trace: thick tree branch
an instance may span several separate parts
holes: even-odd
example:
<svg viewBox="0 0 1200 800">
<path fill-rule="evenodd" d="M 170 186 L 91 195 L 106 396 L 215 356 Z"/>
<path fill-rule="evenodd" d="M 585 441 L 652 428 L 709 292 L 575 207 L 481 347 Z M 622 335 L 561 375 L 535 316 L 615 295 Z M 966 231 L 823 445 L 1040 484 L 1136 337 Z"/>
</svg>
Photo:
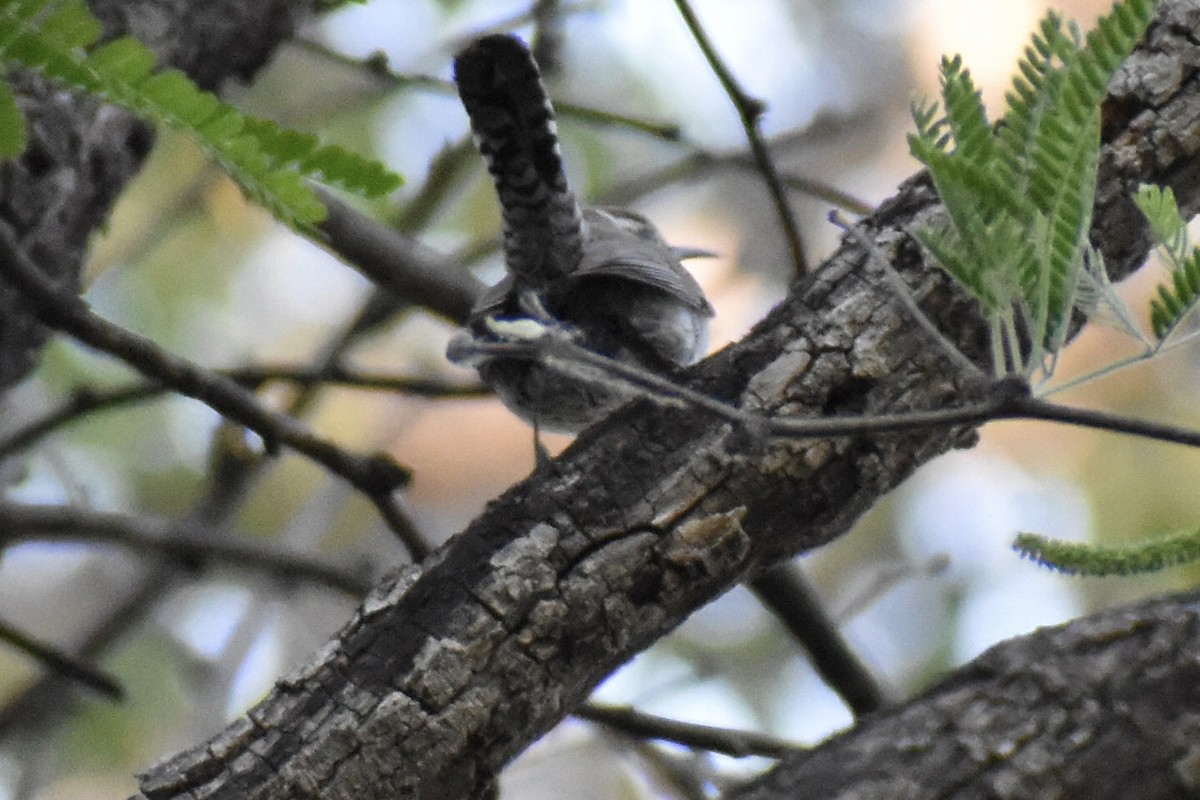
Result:
<svg viewBox="0 0 1200 800">
<path fill-rule="evenodd" d="M 740 800 L 864 798 L 916 798 L 1053 797 L 1069 800 L 1108 798 L 1167 800 L 1196 796 L 1200 789 L 1200 754 L 1195 727 L 1200 668 L 1200 595 L 1190 594 L 1105 611 L 1061 627 L 1045 629 L 998 645 L 902 706 L 873 715 L 868 722 L 807 752 L 789 754 L 775 770 L 731 797 Z"/>
<path fill-rule="evenodd" d="M 820 440 L 751 442 L 731 425 L 647 403 L 635 403 L 586 433 L 546 471 L 507 492 L 422 568 L 380 585 L 346 628 L 307 667 L 281 681 L 269 697 L 215 739 L 155 766 L 142 777 L 143 797 L 269 798 L 473 797 L 486 790 L 500 767 L 574 708 L 606 674 L 731 586 L 776 562 L 840 536 L 883 494 L 936 454 L 972 442 L 973 432 L 960 429 Z M 940 407 L 960 396 L 959 376 L 946 371 L 945 359 L 894 296 L 864 272 L 865 253 L 847 243 L 741 342 L 704 362 L 690 375 L 690 385 L 751 412 L 774 415 L 860 414 Z M 1105 119 L 1100 198 L 1093 235 L 1116 279 L 1136 269 L 1148 249 L 1144 224 L 1128 198 L 1137 182 L 1171 184 L 1188 214 L 1200 199 L 1200 84 L 1195 75 L 1200 3 L 1168 2 L 1143 46 L 1113 83 Z M 926 313 L 969 355 L 981 357 L 984 328 L 973 307 L 925 257 L 905 231 L 940 212 L 927 178 L 918 175 L 867 221 L 871 238 L 903 276 Z"/>
</svg>

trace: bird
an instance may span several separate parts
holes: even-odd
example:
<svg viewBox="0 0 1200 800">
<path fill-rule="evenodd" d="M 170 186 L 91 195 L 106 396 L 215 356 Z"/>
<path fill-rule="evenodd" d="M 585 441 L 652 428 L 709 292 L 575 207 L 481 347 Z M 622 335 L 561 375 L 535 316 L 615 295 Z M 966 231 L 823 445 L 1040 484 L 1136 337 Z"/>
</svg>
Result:
<svg viewBox="0 0 1200 800">
<path fill-rule="evenodd" d="M 682 259 L 713 255 L 702 250 L 669 246 L 649 219 L 628 209 L 581 206 L 568 182 L 557 132 L 554 110 L 530 50 L 516 35 L 494 34 L 471 41 L 454 59 L 454 82 L 469 119 L 475 143 L 491 175 L 501 210 L 505 276 L 476 302 L 464 330 L 452 339 L 446 353 L 451 360 L 472 364 L 509 409 L 539 430 L 577 433 L 631 400 L 636 390 L 615 376 L 563 369 L 528 355 L 489 354 L 480 344 L 513 341 L 539 331 L 556 331 L 592 352 L 667 377 L 698 360 L 706 352 L 709 321 L 715 312 L 697 281 L 681 263 Z"/>
</svg>

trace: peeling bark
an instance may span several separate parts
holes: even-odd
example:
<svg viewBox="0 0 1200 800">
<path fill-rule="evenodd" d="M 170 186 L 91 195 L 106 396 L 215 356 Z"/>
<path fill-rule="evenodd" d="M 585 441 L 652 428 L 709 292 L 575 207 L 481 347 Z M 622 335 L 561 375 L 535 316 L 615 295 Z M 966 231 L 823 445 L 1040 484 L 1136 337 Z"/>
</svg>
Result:
<svg viewBox="0 0 1200 800">
<path fill-rule="evenodd" d="M 349 624 L 307 668 L 279 682 L 270 696 L 214 740 L 167 760 L 142 775 L 142 798 L 456 798 L 482 795 L 502 766 L 571 710 L 605 675 L 745 577 L 843 534 L 867 508 L 924 462 L 975 437 L 969 430 L 803 441 L 766 440 L 695 411 L 642 402 L 583 434 L 549 471 L 511 489 L 425 564 L 381 585 Z M 953 368 L 865 265 L 862 251 L 845 244 L 742 341 L 700 364 L 689 376 L 691 386 L 763 414 L 832 415 L 938 408 L 978 389 Z M 1148 248 L 1146 228 L 1128 198 L 1138 182 L 1171 184 L 1187 214 L 1198 207 L 1195 152 L 1200 148 L 1200 84 L 1196 80 L 1198 3 L 1167 3 L 1143 46 L 1115 80 L 1105 117 L 1100 198 L 1093 235 L 1116 279 L 1138 267 Z M 972 357 L 982 358 L 983 326 L 972 305 L 926 260 L 906 232 L 939 212 L 927 179 L 917 176 L 865 223 L 868 234 L 903 273 L 926 312 Z"/>
</svg>

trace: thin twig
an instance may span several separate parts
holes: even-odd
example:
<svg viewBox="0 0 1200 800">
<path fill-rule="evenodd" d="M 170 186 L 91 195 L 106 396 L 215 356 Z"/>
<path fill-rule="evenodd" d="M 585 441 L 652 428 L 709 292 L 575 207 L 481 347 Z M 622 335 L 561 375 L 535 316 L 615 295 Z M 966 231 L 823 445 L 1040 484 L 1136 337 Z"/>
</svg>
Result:
<svg viewBox="0 0 1200 800">
<path fill-rule="evenodd" d="M 298 38 L 293 43 L 309 52 L 343 65 L 367 71 L 390 88 L 414 88 L 430 90 L 442 94 L 457 96 L 457 90 L 453 82 L 433 75 L 395 72 L 376 60 L 363 60 L 334 51 L 322 43 Z M 643 133 L 671 142 L 679 142 L 682 138 L 681 127 L 676 123 L 648 119 L 562 100 L 556 100 L 554 106 L 557 113 L 562 116 L 592 123 L 629 129 Z"/>
<path fill-rule="evenodd" d="M 555 74 L 561 65 L 561 54 L 563 38 L 563 27 L 565 12 L 569 9 L 559 0 L 534 0 L 529 14 L 535 28 L 529 45 L 535 60 L 544 73 Z"/>
<path fill-rule="evenodd" d="M 470 168 L 480 161 L 472 136 L 468 133 L 452 144 L 447 145 L 435 155 L 431 162 L 421 185 L 403 205 L 392 219 L 395 229 L 403 234 L 414 234 L 428 227 L 436 212 L 442 208 L 452 192 L 471 172 Z"/>
<path fill-rule="evenodd" d="M 795 638 L 809 656 L 813 667 L 829 687 L 839 695 L 857 717 L 879 710 L 889 702 L 888 694 L 842 635 L 835 620 L 827 610 L 803 571 L 791 563 L 785 562 L 777 565 L 755 578 L 750 585 L 754 593 Z"/>
<path fill-rule="evenodd" d="M 262 573 L 276 579 L 298 579 L 329 587 L 355 598 L 362 598 L 371 586 L 366 577 L 297 555 L 284 553 L 241 539 L 235 539 L 222 531 L 190 521 L 174 521 L 134 515 L 52 505 L 24 504 L 0 501 L 0 545 L 23 541 L 60 541 L 112 543 L 138 552 L 165 555 L 192 568 L 210 563 Z"/>
<path fill-rule="evenodd" d="M 1125 417 L 1101 411 L 1058 405 L 1037 397 L 1027 396 L 1015 396 L 1008 399 L 994 419 L 1029 419 L 1056 422 L 1067 425 L 1132 435 L 1147 439 L 1193 447 L 1200 447 L 1200 432 L 1180 427 Z"/>
<path fill-rule="evenodd" d="M 465 35 L 448 41 L 442 45 L 443 49 L 456 52 L 467 46 L 474 39 L 488 34 L 509 32 L 513 29 L 528 24 L 537 22 L 539 7 L 544 4 L 539 0 L 535 0 L 528 8 L 495 21 L 484 27 L 476 29 Z M 581 0 L 578 2 L 564 3 L 558 8 L 556 13 L 562 16 L 592 12 L 604 6 L 599 0 Z"/>
<path fill-rule="evenodd" d="M 73 656 L 54 646 L 40 640 L 3 621 L 0 621 L 0 640 L 29 656 L 43 665 L 52 673 L 85 686 L 111 700 L 121 700 L 124 696 L 124 689 L 118 680 L 105 672 L 87 663 L 83 659 Z"/>
<path fill-rule="evenodd" d="M 600 201 L 622 204 L 669 184 L 695 175 L 704 170 L 731 166 L 759 170 L 759 159 L 752 150 L 727 153 L 711 151 L 685 136 L 679 123 L 652 120 L 563 100 L 555 100 L 555 109 L 561 117 L 599 125 L 624 128 L 687 148 L 687 154 L 684 158 L 653 173 L 648 173 L 610 190 Z M 430 75 L 406 75 L 392 72 L 372 59 L 364 61 L 341 54 L 318 42 L 299 40 L 294 43 L 313 53 L 345 65 L 368 70 L 391 86 L 421 88 L 448 94 L 456 94 L 453 82 Z M 830 184 L 813 178 L 777 170 L 778 179 L 787 187 L 855 214 L 864 215 L 872 211 L 871 205 Z M 844 127 L 847 120 L 842 115 L 819 115 L 808 125 L 770 137 L 765 143 L 767 153 L 771 148 L 785 146 L 823 133 L 832 126 Z M 463 264 L 477 263 L 478 256 L 455 260 Z M 484 244 L 484 252 L 492 252 L 491 248 Z"/>
<path fill-rule="evenodd" d="M 639 740 L 629 740 L 629 748 L 640 760 L 646 777 L 652 780 L 655 788 L 654 794 L 668 800 L 712 800 L 711 770 L 697 754 L 676 754 Z"/>
<path fill-rule="evenodd" d="M 960 425 L 977 426 L 987 422 L 1008 419 L 1037 419 L 1135 436 L 1200 448 L 1200 431 L 1122 417 L 1098 411 L 1059 406 L 1031 396 L 1024 380 L 1012 377 L 993 381 L 987 397 L 958 407 L 896 413 L 810 418 L 767 416 L 738 408 L 664 377 L 628 363 L 616 361 L 575 344 L 563 332 L 551 331 L 539 338 L 517 342 L 473 342 L 473 348 L 480 355 L 526 358 L 537 361 L 582 381 L 604 381 L 618 378 L 647 398 L 657 403 L 682 403 L 710 413 L 753 434 L 793 438 L 821 438 L 886 434 Z"/>
<path fill-rule="evenodd" d="M 753 153 L 745 149 L 729 151 L 716 151 L 705 148 L 690 140 L 685 139 L 679 142 L 689 150 L 682 159 L 650 172 L 645 172 L 611 187 L 596 198 L 595 202 L 623 205 L 673 183 L 699 177 L 707 172 L 728 168 L 758 171 L 758 165 Z M 838 136 L 837 132 L 863 124 L 862 115 L 849 115 L 822 113 L 805 125 L 783 131 L 767 139 L 768 150 L 800 148 Z M 867 215 L 874 209 L 871 205 L 831 185 L 815 179 L 785 172 L 780 175 L 790 188 L 856 215 Z"/>
<path fill-rule="evenodd" d="M 428 399 L 458 399 L 478 397 L 489 394 L 491 390 L 478 383 L 450 383 L 442 380 L 398 375 L 390 373 L 351 369 L 336 365 L 327 366 L 319 365 L 312 366 L 264 363 L 218 370 L 214 370 L 247 387 L 256 387 L 269 382 L 286 382 L 306 387 L 317 386 L 336 386 L 368 391 L 390 392 Z"/>
<path fill-rule="evenodd" d="M 427 398 L 459 399 L 486 396 L 492 391 L 479 384 L 450 384 L 436 380 L 357 371 L 334 367 L 324 373 L 317 367 L 264 364 L 213 371 L 252 389 L 268 382 L 279 381 L 306 387 L 321 385 L 345 386 L 368 391 L 387 391 Z M 12 431 L 0 440 L 0 460 L 29 447 L 55 430 L 94 412 L 113 409 L 157 398 L 171 391 L 170 387 L 150 382 L 140 382 L 134 384 L 107 388 L 79 387 L 72 391 L 69 399 L 60 406 Z"/>
<path fill-rule="evenodd" d="M 721 753 L 735 757 L 758 756 L 777 758 L 794 753 L 802 747 L 765 734 L 683 722 L 645 713 L 627 706 L 613 706 L 588 703 L 575 710 L 575 717 L 606 726 L 635 737 L 670 741 L 690 748 Z"/>
<path fill-rule="evenodd" d="M 8 433 L 0 442 L 0 461 L 31 446 L 55 430 L 95 411 L 129 405 L 159 397 L 166 389 L 160 385 L 148 382 L 108 389 L 78 388 L 72 392 L 70 399 L 58 407 Z"/>
<path fill-rule="evenodd" d="M 178 574 L 178 567 L 160 562 L 145 574 L 124 596 L 107 604 L 103 617 L 83 634 L 77 646 L 71 648 L 75 660 L 92 663 L 127 631 L 147 616 L 154 603 L 160 601 Z M 49 724 L 71 710 L 70 697 L 64 694 L 64 679 L 57 674 L 43 675 L 32 685 L 7 700 L 0 710 L 0 737 L 16 735 L 28 737 L 36 730 Z"/>
<path fill-rule="evenodd" d="M 535 360 L 582 381 L 605 383 L 616 377 L 641 393 L 645 397 L 657 403 L 680 403 L 704 410 L 747 431 L 769 436 L 797 438 L 818 438 L 904 432 L 960 424 L 977 424 L 1003 416 L 1004 398 L 999 394 L 978 402 L 951 408 L 865 416 L 811 417 L 770 417 L 741 409 L 692 389 L 669 378 L 627 363 L 617 361 L 579 346 L 558 332 L 550 332 L 540 338 L 516 342 L 473 342 L 472 347 L 478 355 L 513 357 Z"/>
<path fill-rule="evenodd" d="M 409 480 L 409 472 L 384 453 L 365 456 L 355 455 L 314 434 L 294 418 L 274 411 L 260 404 L 255 396 L 229 378 L 214 373 L 161 349 L 153 342 L 96 315 L 79 297 L 61 291 L 51 283 L 21 250 L 9 229 L 0 228 L 0 267 L 9 283 L 23 294 L 44 324 L 68 334 L 85 344 L 119 359 L 145 375 L 203 403 L 261 436 L 269 453 L 282 443 L 328 468 L 373 499 L 388 497 Z"/>
<path fill-rule="evenodd" d="M 709 173 L 726 169 L 757 170 L 757 163 L 752 154 L 745 151 L 719 152 L 688 144 L 690 152 L 687 156 L 653 171 L 643 173 L 610 187 L 592 200 L 595 204 L 626 206 L 645 196 L 672 184 L 700 178 Z M 853 214 L 866 215 L 873 210 L 871 205 L 833 186 L 814 179 L 783 172 L 782 178 L 788 187 Z M 475 265 L 499 250 L 501 243 L 499 236 L 491 236 L 469 242 L 452 253 L 450 259 L 455 263 L 467 266 Z M 808 129 L 799 128 L 773 137 L 770 141 L 781 145 L 805 139 Z"/>
<path fill-rule="evenodd" d="M 797 276 L 807 274 L 808 266 L 797 222 L 778 172 L 760 129 L 760 121 L 766 107 L 762 101 L 749 95 L 740 85 L 711 42 L 687 0 L 675 0 L 675 4 L 714 73 L 737 110 L 753 155 L 774 202 L 791 255 L 794 271 Z"/>
</svg>

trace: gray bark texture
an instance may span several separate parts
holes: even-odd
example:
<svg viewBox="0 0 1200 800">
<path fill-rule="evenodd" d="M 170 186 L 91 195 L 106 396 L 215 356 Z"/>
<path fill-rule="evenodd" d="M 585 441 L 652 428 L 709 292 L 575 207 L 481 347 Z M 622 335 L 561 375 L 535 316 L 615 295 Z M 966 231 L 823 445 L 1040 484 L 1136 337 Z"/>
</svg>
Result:
<svg viewBox="0 0 1200 800">
<path fill-rule="evenodd" d="M 787 557 L 814 548 L 846 532 L 859 515 L 921 464 L 952 447 L 969 444 L 974 433 L 962 430 L 823 440 L 766 440 L 697 412 L 643 402 L 588 431 L 547 472 L 511 489 L 426 563 L 380 586 L 355 617 L 308 667 L 280 681 L 269 697 L 211 741 L 165 761 L 142 775 L 143 798 L 463 798 L 483 795 L 502 766 L 569 712 L 611 671 L 738 582 Z M 837 415 L 938 408 L 962 399 L 966 382 L 864 265 L 864 252 L 846 243 L 741 342 L 706 360 L 690 374 L 691 387 L 767 415 Z M 1195 71 L 1200 4 L 1168 3 L 1143 46 L 1114 82 L 1104 121 L 1105 146 L 1095 238 L 1117 279 L 1133 271 L 1147 253 L 1147 232 L 1128 198 L 1140 181 L 1172 185 L 1189 214 L 1197 204 L 1200 97 Z M 905 276 L 925 310 L 968 355 L 981 355 L 984 329 L 972 306 L 923 255 L 906 231 L 940 212 L 927 178 L 918 175 L 862 226 Z"/>
<path fill-rule="evenodd" d="M 1200 795 L 1200 595 L 1190 594 L 1114 609 L 1000 644 L 908 703 L 862 721 L 855 729 L 805 753 L 796 753 L 747 790 L 730 795 L 730 800 L 775 800 L 794 797 L 806 800 L 913 800 L 942 797 L 970 800 L 989 798 L 1056 798 L 1060 800 L 1182 800 Z"/>
<path fill-rule="evenodd" d="M 844 534 L 863 512 L 920 465 L 952 447 L 970 445 L 975 434 L 964 429 L 819 440 L 770 440 L 697 411 L 640 401 L 586 432 L 551 468 L 507 492 L 429 560 L 380 584 L 344 629 L 306 667 L 281 680 L 265 700 L 212 740 L 153 765 L 141 777 L 142 798 L 463 798 L 484 795 L 500 768 L 570 712 L 610 672 L 745 577 Z M 1196 695 L 1183 693 L 1173 705 L 1134 690 L 1127 698 L 1091 697 L 1085 687 L 1116 686 L 1117 660 L 1138 655 L 1130 641 L 1156 645 L 1159 686 L 1196 686 L 1195 619 L 1185 602 L 1164 601 L 1030 640 L 1028 658 L 1062 656 L 1064 680 L 1086 673 L 1090 658 L 1101 675 L 1093 684 L 1058 684 L 1022 659 L 1020 642 L 987 657 L 897 712 L 864 719 L 851 735 L 867 743 L 874 725 L 887 726 L 894 742 L 903 730 L 917 749 L 965 755 L 954 771 L 925 767 L 910 779 L 920 792 L 840 796 L 1053 796 L 1063 773 L 1038 761 L 1019 773 L 1020 791 L 991 789 L 996 761 L 1026 751 L 1009 718 L 987 708 L 1033 708 L 1036 690 L 1061 704 L 1063 717 L 1031 725 L 1044 749 L 1081 747 L 1071 732 L 1102 732 L 1110 751 L 1094 750 L 1087 779 L 1104 798 L 1105 769 L 1135 770 L 1144 765 L 1134 737 L 1126 753 L 1121 733 L 1159 714 L 1164 730 L 1195 732 Z M 830 416 L 940 408 L 977 392 L 888 292 L 858 246 L 846 242 L 744 339 L 698 365 L 688 376 L 691 387 L 763 415 Z M 1199 1 L 1166 2 L 1146 41 L 1109 88 L 1094 239 L 1116 280 L 1139 267 L 1148 247 L 1148 232 L 1128 197 L 1143 180 L 1171 185 L 1186 215 L 1200 206 Z M 61 115 L 76 145 L 0 174 L 0 213 L 46 270 L 72 287 L 84 241 L 145 150 L 145 134 L 128 120 L 96 127 L 109 111 L 41 92 L 30 99 Z M 292 29 L 292 12 L 281 3 L 112 2 L 98 9 L 112 26 L 137 26 L 140 35 L 205 31 L 161 50 L 206 82 L 217 83 L 222 66 L 243 75 Z M 925 257 L 907 231 L 940 213 L 932 186 L 919 174 L 860 226 L 906 279 L 923 309 L 966 354 L 982 359 L 985 330 L 973 307 Z M 12 213 L 16 197 L 41 197 L 62 222 L 42 231 L 44 216 Z M 242 57 L 209 52 L 215 31 L 261 44 Z M 980 696 L 976 724 L 948 712 L 955 691 L 965 696 L 974 684 Z M 793 797 L 788 771 L 780 770 L 753 797 Z M 32 363 L 27 337 L 0 339 L 2 358 Z M 208 8 L 241 20 L 211 28 L 193 16 Z M 1164 648 L 1153 631 L 1161 629 L 1188 641 L 1188 647 Z M 1194 771 L 1195 755 L 1169 762 Z M 942 728 L 908 728 L 941 719 Z"/>
</svg>

